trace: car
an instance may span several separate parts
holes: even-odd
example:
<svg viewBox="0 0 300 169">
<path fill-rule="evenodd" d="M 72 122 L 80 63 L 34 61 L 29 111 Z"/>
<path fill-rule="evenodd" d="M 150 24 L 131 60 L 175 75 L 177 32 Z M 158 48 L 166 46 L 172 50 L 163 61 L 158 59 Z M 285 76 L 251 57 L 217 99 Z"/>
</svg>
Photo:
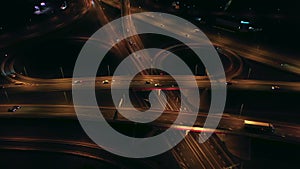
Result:
<svg viewBox="0 0 300 169">
<path fill-rule="evenodd" d="M 19 105 L 15 105 L 17 106 L 13 106 L 13 108 L 20 109 L 22 107 Z"/>
<path fill-rule="evenodd" d="M 228 81 L 227 80 L 226 85 L 232 85 L 232 82 Z"/>
<path fill-rule="evenodd" d="M 24 85 L 24 83 L 22 82 L 15 82 L 15 85 Z"/>
<path fill-rule="evenodd" d="M 15 112 L 17 109 L 13 107 L 11 108 L 10 109 L 9 107 L 8 112 Z"/>
<path fill-rule="evenodd" d="M 270 88 L 273 90 L 277 90 L 281 88 L 280 87 L 276 85 L 274 85 Z"/>
<path fill-rule="evenodd" d="M 102 84 L 109 84 L 109 81 L 108 80 L 104 80 L 103 82 L 102 80 Z"/>
<path fill-rule="evenodd" d="M 154 85 L 155 87 L 159 87 L 162 86 L 158 83 L 155 83 Z"/>
<path fill-rule="evenodd" d="M 80 84 L 84 81 L 80 80 L 76 80 L 72 83 L 73 85 Z"/>
<path fill-rule="evenodd" d="M 200 29 L 196 28 L 195 27 L 194 32 L 200 32 Z"/>
<path fill-rule="evenodd" d="M 257 121 L 248 120 L 244 120 L 244 129 L 250 132 L 261 134 L 263 133 L 266 134 L 273 134 L 275 131 L 275 129 L 272 123 Z"/>
<path fill-rule="evenodd" d="M 128 40 L 128 41 L 130 45 L 135 46 L 137 44 L 131 40 Z"/>
<path fill-rule="evenodd" d="M 13 73 L 9 75 L 11 78 L 15 78 L 16 76 L 17 75 Z"/>
<path fill-rule="evenodd" d="M 143 99 L 145 104 L 149 107 L 151 107 L 151 103 L 150 103 L 149 99 Z"/>
<path fill-rule="evenodd" d="M 289 64 L 285 63 L 281 63 L 280 66 L 284 68 L 290 67 L 289 66 Z"/>
<path fill-rule="evenodd" d="M 66 10 L 66 9 L 68 6 L 66 1 L 63 1 L 63 2 L 60 7 L 61 10 Z"/>
<path fill-rule="evenodd" d="M 40 3 L 36 3 L 34 6 L 34 14 L 36 15 L 49 14 L 54 11 L 53 6 L 52 7 L 51 3 L 41 2 Z"/>
<path fill-rule="evenodd" d="M 152 81 L 147 80 L 145 83 L 146 84 L 152 84 Z"/>
<path fill-rule="evenodd" d="M 15 105 L 17 106 L 13 106 L 7 110 L 9 111 L 7 112 L 14 112 L 21 108 L 21 106 L 19 105 Z"/>
</svg>

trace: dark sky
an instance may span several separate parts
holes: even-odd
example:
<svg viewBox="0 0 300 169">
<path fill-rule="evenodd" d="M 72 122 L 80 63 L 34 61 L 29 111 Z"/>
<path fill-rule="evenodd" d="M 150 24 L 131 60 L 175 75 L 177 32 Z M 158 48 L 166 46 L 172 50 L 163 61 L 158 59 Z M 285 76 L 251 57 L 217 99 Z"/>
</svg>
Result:
<svg viewBox="0 0 300 169">
<path fill-rule="evenodd" d="M 271 13 L 275 11 L 279 8 L 280 10 L 280 12 L 287 14 L 294 14 L 299 13 L 299 5 L 296 0 L 233 0 L 231 6 L 231 10 L 238 11 L 240 10 L 241 11 L 249 9 L 249 7 L 253 9 L 252 10 L 263 13 Z"/>
</svg>

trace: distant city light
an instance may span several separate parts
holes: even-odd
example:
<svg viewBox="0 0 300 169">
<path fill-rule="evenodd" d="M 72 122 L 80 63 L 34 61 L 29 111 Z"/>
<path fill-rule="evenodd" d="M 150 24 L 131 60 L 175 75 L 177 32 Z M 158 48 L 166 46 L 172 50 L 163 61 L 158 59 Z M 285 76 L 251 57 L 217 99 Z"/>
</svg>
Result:
<svg viewBox="0 0 300 169">
<path fill-rule="evenodd" d="M 250 22 L 246 21 L 241 21 L 241 24 L 250 24 Z"/>
<path fill-rule="evenodd" d="M 61 6 L 60 8 L 61 10 L 65 10 L 67 7 L 67 3 L 68 2 L 64 1 Z M 92 0 L 92 4 L 94 7 L 94 2 Z"/>
<path fill-rule="evenodd" d="M 203 18 L 199 17 L 195 19 L 198 21 L 201 21 L 202 19 Z"/>
</svg>

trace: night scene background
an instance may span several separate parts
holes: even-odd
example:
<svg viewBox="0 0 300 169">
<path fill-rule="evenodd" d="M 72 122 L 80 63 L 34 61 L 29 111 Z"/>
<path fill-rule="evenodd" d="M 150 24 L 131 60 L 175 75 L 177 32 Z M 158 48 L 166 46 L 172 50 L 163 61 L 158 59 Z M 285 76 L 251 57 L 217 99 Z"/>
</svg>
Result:
<svg viewBox="0 0 300 169">
<path fill-rule="evenodd" d="M 221 169 L 299 168 L 300 134 L 299 108 L 300 92 L 300 54 L 299 49 L 300 21 L 299 2 L 290 0 L 108 0 L 6 0 L 0 4 L 0 97 L 0 168 L 63 168 L 81 169 L 116 168 L 152 168 L 192 169 L 207 168 Z M 186 63 L 193 73 L 193 77 L 178 73 L 179 79 L 189 85 L 191 77 L 196 79 L 200 94 L 199 111 L 194 127 L 187 129 L 185 124 L 175 124 L 179 130 L 185 131 L 186 136 L 180 143 L 165 153 L 147 158 L 126 158 L 111 153 L 94 143 L 83 130 L 76 116 L 72 96 L 72 88 L 95 85 L 95 93 L 100 110 L 108 123 L 117 131 L 127 136 L 139 138 L 151 137 L 162 133 L 174 123 L 180 110 L 188 116 L 189 105 L 182 106 L 180 100 L 189 100 L 189 95 L 180 95 L 180 90 L 174 78 L 162 70 L 148 69 L 141 72 L 130 82 L 130 100 L 121 99 L 118 106 L 113 103 L 110 89 L 112 82 L 121 88 L 128 79 L 122 77 L 112 80 L 113 73 L 124 58 L 139 50 L 148 48 L 158 48 L 167 50 L 175 54 Z M 199 143 L 201 132 L 207 132 L 203 127 L 211 102 L 211 87 L 205 66 L 190 48 L 174 38 L 153 34 L 142 34 L 119 40 L 118 35 L 135 31 L 134 23 L 126 19 L 124 32 L 111 31 L 107 36 L 117 44 L 110 49 L 99 66 L 96 80 L 72 80 L 73 70 L 78 56 L 85 42 L 100 28 L 110 22 L 123 16 L 143 12 L 161 12 L 175 15 L 185 19 L 198 27 L 186 33 L 184 25 L 173 24 L 166 20 L 152 16 L 141 18 L 143 21 L 169 31 L 178 32 L 186 38 L 192 38 L 195 33 L 202 31 L 207 36 L 218 53 L 223 65 L 226 76 L 227 95 L 225 109 L 218 127 L 206 142 Z M 130 111 L 126 105 L 130 104 L 140 111 L 147 111 L 151 106 L 148 95 L 151 91 L 164 93 L 168 102 L 162 115 L 151 123 L 140 123 L 132 122 L 120 114 L 118 110 Z M 168 55 L 159 52 L 155 57 L 157 62 L 163 65 L 168 62 Z M 143 67 L 146 61 L 139 61 L 135 66 Z M 94 40 L 100 45 L 107 45 L 100 39 Z M 195 47 L 201 47 L 200 41 Z"/>
</svg>

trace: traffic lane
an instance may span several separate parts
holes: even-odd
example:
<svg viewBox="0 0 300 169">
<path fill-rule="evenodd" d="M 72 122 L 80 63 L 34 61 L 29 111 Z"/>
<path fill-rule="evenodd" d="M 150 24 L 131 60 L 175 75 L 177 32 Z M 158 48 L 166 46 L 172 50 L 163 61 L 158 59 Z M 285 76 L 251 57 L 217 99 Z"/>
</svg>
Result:
<svg viewBox="0 0 300 169">
<path fill-rule="evenodd" d="M 1 110 L 0 116 L 3 118 L 7 117 L 12 118 L 28 118 L 32 117 L 37 118 L 43 118 L 47 117 L 52 118 L 65 118 L 76 119 L 76 114 L 73 105 L 37 105 L 31 104 L 33 105 L 20 105 L 23 107 L 14 112 L 7 112 L 7 109 L 15 105 L 3 105 L 0 110 Z M 178 115 L 178 112 L 168 111 L 164 111 L 164 113 L 157 119 L 153 123 L 169 124 L 173 124 L 176 119 Z M 232 122 L 233 123 L 229 123 L 225 122 L 223 123 L 229 125 L 231 129 L 240 129 L 242 123 L 242 120 L 233 116 L 227 115 L 215 115 L 216 118 L 222 117 Z M 102 113 L 105 118 L 110 121 L 114 121 L 114 115 L 116 111 L 115 107 L 100 107 Z M 99 107 L 87 106 L 81 106 L 84 108 L 83 115 L 86 111 L 86 118 L 92 120 L 94 119 L 94 116 L 90 116 L 90 111 L 95 111 L 95 109 L 99 109 Z M 199 113 L 195 125 L 199 126 L 203 126 L 207 115 L 206 113 Z M 194 115 L 188 112 L 183 112 L 184 119 L 189 119 Z M 131 112 L 133 109 L 124 107 L 117 109 L 122 112 Z M 127 119 L 118 112 L 118 116 L 117 121 L 127 121 Z M 148 112 L 154 114 L 156 113 L 161 114 L 160 109 Z M 183 121 L 175 125 L 184 125 L 190 122 L 188 121 Z M 133 116 L 139 116 L 138 114 L 133 114 Z M 139 117 L 142 119 L 146 117 Z M 239 121 L 235 122 L 232 121 Z"/>
<path fill-rule="evenodd" d="M 146 78 L 143 80 L 118 80 L 110 81 L 108 77 L 103 78 L 96 78 L 104 80 L 102 81 L 96 80 L 96 85 L 94 81 L 80 80 L 75 80 L 75 83 L 68 80 L 62 80 L 59 82 L 35 84 L 36 83 L 27 83 L 18 81 L 14 84 L 10 84 L 2 85 L 2 89 L 13 92 L 47 91 L 66 91 L 71 90 L 72 86 L 75 89 L 87 89 L 95 85 L 97 90 L 106 89 L 111 89 L 111 85 L 113 85 L 115 89 L 126 89 L 129 83 L 132 89 L 139 90 L 149 90 L 169 88 L 174 88 L 174 90 L 179 90 L 178 86 L 179 82 L 185 88 L 190 88 L 194 87 L 194 79 L 185 80 L 177 79 L 177 81 L 171 80 L 160 80 L 155 77 L 150 78 Z M 234 90 L 243 90 L 266 91 L 299 91 L 300 83 L 296 82 L 287 82 L 252 80 L 234 80 L 227 82 L 224 80 L 217 81 L 213 81 L 207 80 L 207 77 L 202 77 L 203 80 L 196 80 L 197 87 L 201 89 L 210 88 L 211 84 L 222 85 L 227 85 L 229 89 Z M 103 82 L 106 80 L 108 82 Z M 77 81 L 82 81 L 78 83 Z"/>
<path fill-rule="evenodd" d="M 110 84 L 113 84 L 115 88 L 123 88 L 130 83 L 132 87 L 141 88 L 146 88 L 150 86 L 154 86 L 156 84 L 162 84 L 162 86 L 177 86 L 176 81 L 181 83 L 188 87 L 192 87 L 194 79 L 197 81 L 198 87 L 206 88 L 210 87 L 210 84 L 213 83 L 219 84 L 220 83 L 226 83 L 226 79 L 220 79 L 220 81 L 210 81 L 207 76 L 180 76 L 176 75 L 172 76 L 162 75 L 158 76 L 152 75 L 154 76 L 137 76 L 132 80 L 126 76 L 122 77 L 113 77 L 109 76 L 105 77 L 89 78 L 70 78 L 52 79 L 54 80 L 46 79 L 38 79 L 38 81 L 32 80 L 22 82 L 20 78 L 21 85 L 11 84 L 3 85 L 4 88 L 17 88 L 25 86 L 24 90 L 32 88 L 32 89 L 40 87 L 45 89 L 47 88 L 51 89 L 52 88 L 58 90 L 60 87 L 63 90 L 67 90 L 71 88 L 71 87 L 84 88 L 85 85 L 90 86 L 96 82 L 97 88 L 106 88 L 110 87 Z M 263 80 L 236 80 L 231 80 L 227 82 L 229 89 L 238 89 L 247 90 L 245 89 L 254 90 L 263 90 L 267 91 L 271 89 L 275 91 L 300 91 L 300 83 L 298 82 L 269 81 Z M 103 84 L 106 79 L 107 83 Z M 149 83 L 147 86 L 147 82 Z"/>
<path fill-rule="evenodd" d="M 289 91 L 285 91 L 282 89 L 274 89 L 274 90 L 270 87 L 269 89 L 256 91 L 250 90 L 228 90 L 226 104 L 225 108 L 225 112 L 238 115 L 252 117 L 260 118 L 266 120 L 282 121 L 294 123 L 299 125 L 299 111 L 297 108 L 297 102 L 300 94 L 297 92 Z"/>
<path fill-rule="evenodd" d="M 273 90 L 271 86 L 272 83 L 266 83 L 262 83 L 264 90 L 259 90 L 255 91 L 246 89 L 242 90 L 234 90 L 230 87 L 235 85 L 234 84 L 230 85 L 227 95 L 227 100 L 225 108 L 225 112 L 232 114 L 240 114 L 244 116 L 254 117 L 269 120 L 282 121 L 297 122 L 298 112 L 295 108 L 299 95 L 297 92 L 290 92 L 286 91 L 282 88 Z M 19 86 L 14 88 L 1 89 L 1 102 L 6 103 L 10 102 L 20 104 L 35 104 L 33 103 L 44 104 L 50 103 L 57 104 L 72 104 L 72 97 L 71 90 L 62 91 L 60 85 L 57 85 L 55 89 L 46 85 L 41 85 L 38 87 L 23 87 Z M 150 85 L 144 85 L 144 81 L 137 81 L 135 84 L 143 86 L 149 86 L 146 88 L 140 88 L 134 89 L 134 92 L 140 93 L 140 98 L 138 99 L 130 100 L 136 103 L 140 100 L 145 101 L 142 99 L 148 99 L 147 92 L 154 90 L 168 90 L 166 91 L 178 90 L 178 87 L 172 87 L 171 83 L 160 83 L 161 87 L 155 87 L 154 83 Z M 112 101 L 110 93 L 110 85 L 101 83 L 99 88 L 97 86 L 96 95 L 100 105 L 101 106 L 115 106 Z M 206 93 L 200 89 L 200 92 L 203 97 L 202 101 L 205 102 L 200 106 L 209 107 L 210 91 Z M 85 90 L 84 85 L 78 84 L 78 90 Z M 118 98 L 123 98 L 122 90 L 119 90 Z M 252 80 L 249 86 L 255 86 Z M 241 107 L 244 103 L 242 113 L 240 113 Z M 106 89 L 102 90 L 100 86 L 106 87 Z M 172 100 L 176 100 L 176 96 L 170 99 Z M 67 90 L 69 85 L 65 85 Z M 290 100 L 288 101 L 281 101 L 283 100 Z M 130 105 L 130 102 L 126 103 Z"/>
<path fill-rule="evenodd" d="M 289 73 L 280 69 L 277 69 L 273 67 L 260 63 L 246 59 L 244 59 L 244 62 L 245 66 L 244 71 L 242 75 L 245 79 L 261 80 L 268 81 L 273 81 L 300 82 L 300 76 L 296 74 L 292 73 Z M 282 66 L 286 66 L 284 63 Z"/>
<path fill-rule="evenodd" d="M 70 104 L 71 102 L 71 100 L 70 93 L 68 93 L 61 91 L 55 92 L 57 91 L 45 91 L 32 92 L 18 93 L 12 92 L 9 90 L 2 90 L 0 93 L 1 97 L 0 98 L 0 103 L 3 104 L 8 104 L 6 103 L 15 104 L 45 104 L 50 103 L 55 105 L 56 104 L 60 105 L 63 104 Z"/>
<path fill-rule="evenodd" d="M 232 114 L 240 115 L 250 117 L 260 118 L 266 120 L 283 121 L 297 123 L 299 118 L 297 109 L 295 109 L 299 95 L 299 93 L 286 91 L 282 88 L 273 90 L 271 86 L 272 83 L 266 83 L 262 82 L 263 88 L 267 91 L 261 90 L 253 91 L 253 87 L 251 90 L 246 89 L 242 90 L 234 90 L 230 87 L 235 85 L 234 84 L 230 85 L 227 95 L 227 100 L 225 108 L 225 112 Z M 1 89 L 0 93 L 1 95 L 1 103 L 32 104 L 72 104 L 72 95 L 67 84 L 65 84 L 67 91 L 61 90 L 61 85 L 56 85 L 56 88 L 52 88 L 51 85 L 41 85 L 38 87 L 21 87 Z M 126 101 L 126 104 L 131 104 L 132 100 L 136 106 L 139 101 L 145 102 L 150 91 L 155 90 L 177 91 L 179 87 L 172 87 L 171 83 L 160 83 L 161 87 L 155 87 L 154 83 L 149 85 L 144 85 L 144 81 L 136 81 L 136 85 L 145 86 L 149 86 L 146 88 L 138 88 L 133 90 L 134 93 L 139 93 L 139 98 L 137 99 L 130 100 L 130 102 Z M 96 97 L 100 106 L 118 106 L 119 102 L 114 105 L 111 98 L 110 91 L 110 85 L 101 83 L 99 88 L 96 88 Z M 200 89 L 199 91 L 203 97 L 200 106 L 203 109 L 209 108 L 210 102 L 210 92 Z M 119 98 L 123 98 L 124 90 L 120 90 L 115 92 L 117 93 Z M 78 90 L 85 90 L 84 85 L 78 84 Z M 176 102 L 176 97 L 173 97 L 169 100 Z M 249 86 L 255 86 L 252 80 Z M 244 105 L 242 111 L 241 110 L 241 105 Z M 102 86 L 107 88 L 105 89 L 101 89 Z"/>
<path fill-rule="evenodd" d="M 1 113 L 0 117 L 40 117 L 40 118 L 56 116 L 65 117 L 75 117 L 76 115 L 74 112 L 74 107 L 71 105 L 54 105 L 56 106 L 51 105 L 47 105 L 27 104 L 21 104 L 23 105 L 15 104 L 2 104 L 0 109 Z M 7 110 L 14 106 L 18 106 L 22 107 L 18 109 L 14 112 L 10 112 Z"/>
<path fill-rule="evenodd" d="M 215 114 L 212 118 L 221 119 L 218 128 L 215 132 L 241 135 L 247 135 L 253 137 L 259 137 L 285 140 L 296 140 L 299 136 L 299 124 L 293 124 L 273 122 L 275 129 L 275 135 L 260 135 L 258 134 L 245 132 L 244 127 L 244 119 L 250 120 L 246 117 L 237 116 L 226 114 Z M 55 119 L 75 119 L 76 122 L 76 115 L 74 109 L 69 105 L 65 106 L 61 105 L 61 106 L 46 105 L 42 106 L 34 105 L 29 105 L 22 108 L 15 113 L 1 112 L 0 115 L 3 118 L 12 118 L 10 119 L 19 118 L 33 118 L 42 119 L 46 118 Z M 184 127 L 191 122 L 187 119 L 191 119 L 194 115 L 187 112 L 183 112 L 183 120 L 178 123 L 174 124 L 174 122 L 178 116 L 178 112 L 165 111 L 159 118 L 148 124 L 150 125 L 164 128 L 173 127 L 179 130 L 188 130 L 194 132 L 214 132 L 214 130 L 205 129 L 201 128 L 204 124 L 207 117 L 207 113 L 203 112 L 198 114 L 194 125 L 199 127 L 191 128 L 189 127 Z M 123 117 L 119 112 L 117 116 L 115 116 L 116 111 L 114 107 L 101 107 L 101 112 L 105 119 L 110 122 L 117 123 L 130 123 L 127 118 Z M 95 117 L 89 112 L 93 112 L 99 107 L 94 107 L 84 106 L 84 111 L 81 113 L 85 120 L 89 120 L 94 121 Z M 131 109 L 124 108 L 119 110 L 125 112 L 127 111 L 131 113 Z M 130 115 L 141 118 L 139 119 L 143 119 L 146 117 L 142 117 L 136 114 Z M 161 110 L 149 112 L 152 113 L 161 113 Z M 249 119 L 259 121 L 260 119 L 251 118 Z"/>
<path fill-rule="evenodd" d="M 282 137 L 296 137 L 300 135 L 300 130 L 295 128 L 295 126 L 287 124 L 279 124 L 281 123 L 277 124 L 273 127 L 277 128 L 277 131 L 276 132 L 280 133 Z"/>
</svg>

